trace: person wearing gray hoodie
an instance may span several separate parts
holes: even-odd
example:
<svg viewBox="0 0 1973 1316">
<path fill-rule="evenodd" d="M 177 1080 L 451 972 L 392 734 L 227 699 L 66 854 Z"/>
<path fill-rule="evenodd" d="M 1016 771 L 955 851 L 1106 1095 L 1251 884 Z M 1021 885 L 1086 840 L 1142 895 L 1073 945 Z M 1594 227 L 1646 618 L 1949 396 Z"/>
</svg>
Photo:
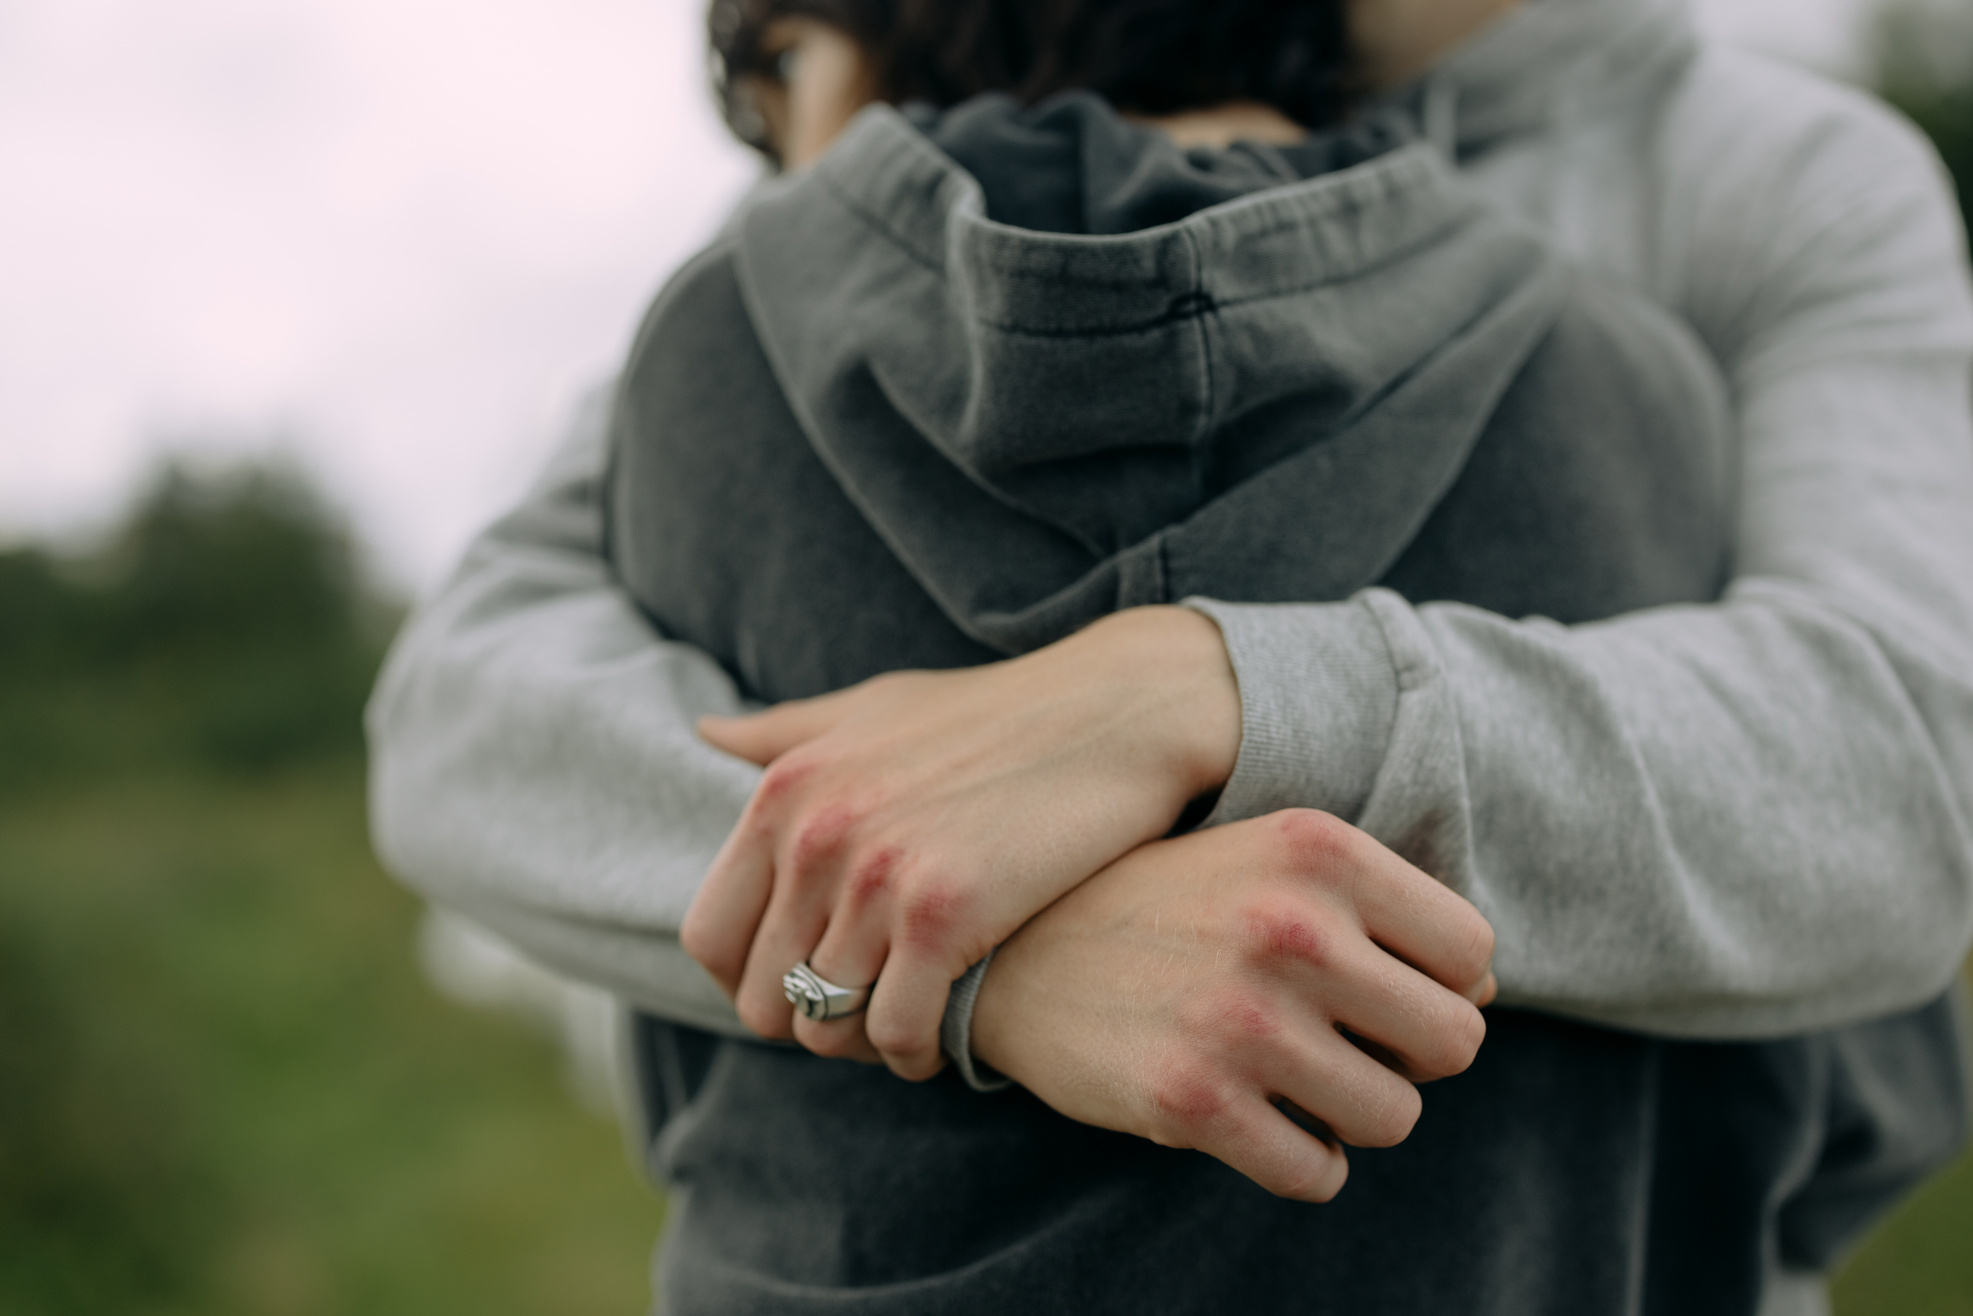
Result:
<svg viewBox="0 0 1973 1316">
<path fill-rule="evenodd" d="M 1470 184 L 1543 230 L 1561 252 L 1683 314 L 1727 372 L 1738 429 L 1722 458 L 1738 473 L 1733 580 L 1723 599 L 1564 627 L 1371 590 L 1328 604 L 1209 604 L 1237 673 L 1244 734 L 1217 809 L 1230 818 L 1319 806 L 1414 854 L 1493 921 L 1504 1001 L 1658 1036 L 1747 1039 L 1839 1026 L 1923 1003 L 1948 979 L 1966 940 L 1968 316 L 1962 248 L 1934 168 L 1907 133 L 1860 101 L 1752 60 L 1697 48 L 1676 6 L 1551 0 L 1514 13 L 1438 66 L 1420 97 Z M 680 916 L 755 776 L 691 740 L 690 715 L 738 708 L 732 682 L 699 652 L 652 636 L 601 564 L 598 438 L 591 429 L 522 511 L 489 534 L 395 654 L 376 706 L 378 835 L 388 858 L 433 897 L 466 909 L 549 962 L 610 986 L 661 1017 L 734 1032 L 731 1010 L 676 953 Z M 1766 1222 L 1767 1302 L 1790 1289 L 1781 1272 L 1831 1259 L 1779 1216 Z"/>
</svg>

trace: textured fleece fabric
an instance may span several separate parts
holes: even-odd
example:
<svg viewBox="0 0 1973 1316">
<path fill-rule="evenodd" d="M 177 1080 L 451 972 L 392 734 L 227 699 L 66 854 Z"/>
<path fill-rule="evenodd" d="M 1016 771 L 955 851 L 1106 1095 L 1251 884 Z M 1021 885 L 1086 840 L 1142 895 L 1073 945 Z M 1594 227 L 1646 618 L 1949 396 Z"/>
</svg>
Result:
<svg viewBox="0 0 1973 1316">
<path fill-rule="evenodd" d="M 664 632 L 703 647 L 767 700 L 810 695 L 893 668 L 964 664 L 1049 643 L 1104 611 L 1204 593 L 1227 599 L 1343 599 L 1376 579 L 1412 600 L 1448 598 L 1568 621 L 1715 596 L 1724 572 L 1726 414 L 1713 364 L 1662 311 L 1567 271 L 1542 244 L 1469 195 L 1430 148 L 1404 147 L 1300 183 L 1174 147 L 1084 94 L 1025 111 L 993 99 L 909 126 L 890 110 L 869 110 L 816 170 L 768 196 L 660 296 L 632 353 L 616 401 L 609 549 L 627 588 Z M 1358 1152 L 1348 1204 L 1327 1213 L 1275 1199 L 1198 1157 L 1070 1124 L 1018 1094 L 980 1102 L 870 1069 L 647 1022 L 640 1046 L 653 1074 L 700 1077 L 650 1086 L 664 1177 L 687 1193 L 671 1235 L 663 1298 L 675 1311 L 1133 1310 L 1155 1292 L 1174 1310 L 1271 1310 L 1320 1286 L 1322 1310 L 1434 1312 L 1455 1292 L 1469 1311 L 1755 1311 L 1769 1256 L 1818 1267 L 1955 1146 L 1964 1098 L 1947 1010 L 1759 1044 L 1668 1043 L 1492 1010 L 1484 1064 L 1429 1091 L 1431 1131 L 1400 1153 Z M 1041 193 L 1057 225 L 1090 215 L 1110 232 L 1099 240 L 1007 227 Z M 1214 1220 L 1220 1245 L 1180 1255 L 1162 1243 L 1176 1217 Z M 1398 1282 L 1379 1242 L 1403 1238 L 1420 1251 Z M 985 188 L 940 148 L 958 135 Z M 981 1174 L 986 1147 L 1017 1170 Z M 1304 169 L 1338 163 L 1311 143 Z M 1422 1221 L 1431 1202 L 1466 1206 Z"/>
</svg>

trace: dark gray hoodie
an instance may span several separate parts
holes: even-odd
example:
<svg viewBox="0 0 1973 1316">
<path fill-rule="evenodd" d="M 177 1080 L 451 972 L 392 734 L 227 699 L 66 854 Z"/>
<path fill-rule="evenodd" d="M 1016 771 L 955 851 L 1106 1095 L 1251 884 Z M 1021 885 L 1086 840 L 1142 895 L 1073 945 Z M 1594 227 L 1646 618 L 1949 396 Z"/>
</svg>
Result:
<svg viewBox="0 0 1973 1316">
<path fill-rule="evenodd" d="M 765 699 L 829 690 L 885 668 L 974 662 L 1040 645 L 1113 608 L 1200 595 L 1251 601 L 1322 601 L 1378 581 L 1406 595 L 1573 621 L 1714 596 L 1725 571 L 1719 387 L 1703 355 L 1666 316 L 1577 274 L 1465 193 L 1427 148 L 1357 140 L 1187 157 L 1080 97 L 1025 115 L 993 102 L 937 119 L 870 111 L 817 170 L 768 194 L 660 297 L 625 376 L 616 413 L 611 552 L 626 584 L 664 631 L 704 647 Z M 1956 1141 L 1961 1103 L 1947 1017 L 1937 1009 L 1840 1033 L 1753 1045 L 1674 1044 L 1498 1009 L 1475 1068 L 1429 1090 L 1420 1129 L 1399 1149 L 1355 1155 L 1350 1189 L 1328 1208 L 1278 1202 L 1214 1161 L 1065 1122 L 1020 1092 L 985 1097 L 948 1080 L 914 1087 L 860 1067 L 648 1021 L 639 1040 L 666 1176 L 684 1190 L 668 1253 L 666 1299 L 672 1311 L 1752 1311 L 1774 1257 L 1818 1267 Z"/>
</svg>

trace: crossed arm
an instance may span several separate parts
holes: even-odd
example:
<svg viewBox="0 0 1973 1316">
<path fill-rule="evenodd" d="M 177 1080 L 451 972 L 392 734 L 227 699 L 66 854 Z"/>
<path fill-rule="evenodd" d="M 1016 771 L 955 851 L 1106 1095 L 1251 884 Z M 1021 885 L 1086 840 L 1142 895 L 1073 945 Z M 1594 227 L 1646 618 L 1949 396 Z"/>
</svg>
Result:
<svg viewBox="0 0 1973 1316">
<path fill-rule="evenodd" d="M 1326 1198 L 1340 1186 L 1344 1161 L 1334 1142 L 1385 1146 L 1407 1136 L 1421 1106 L 1413 1084 L 1465 1069 L 1485 1032 L 1476 1003 L 1490 998 L 1491 929 L 1466 901 L 1342 821 L 1303 809 L 1164 841 L 1189 800 L 1219 789 L 1233 769 L 1239 742 L 1239 696 L 1216 626 L 1187 609 L 1147 608 L 1119 614 L 1032 656 L 961 672 L 896 674 L 737 722 L 708 720 L 709 738 L 768 769 L 684 923 L 683 944 L 735 998 L 741 1018 L 761 1036 L 796 1040 L 818 1054 L 884 1061 L 908 1079 L 935 1073 L 949 984 L 991 949 L 1002 947 L 983 987 L 973 1052 L 1075 1119 L 1209 1151 L 1280 1193 Z M 820 1022 L 793 1014 L 779 987 L 783 971 L 803 960 L 832 982 L 875 985 L 867 1014 Z M 1333 1141 L 1300 1128 L 1275 1102 L 1319 1121 Z"/>
</svg>

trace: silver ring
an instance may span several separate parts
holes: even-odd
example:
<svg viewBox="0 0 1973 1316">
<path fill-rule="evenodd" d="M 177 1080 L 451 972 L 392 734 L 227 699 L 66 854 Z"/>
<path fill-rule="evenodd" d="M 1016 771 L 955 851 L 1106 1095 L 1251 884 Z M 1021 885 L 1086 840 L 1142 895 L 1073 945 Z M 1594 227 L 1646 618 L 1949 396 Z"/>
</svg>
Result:
<svg viewBox="0 0 1973 1316">
<path fill-rule="evenodd" d="M 796 965 L 783 976 L 782 985 L 785 997 L 798 1011 L 811 1020 L 824 1021 L 852 1015 L 864 1009 L 870 989 L 850 989 L 841 987 L 824 979 L 803 962 Z"/>
</svg>

